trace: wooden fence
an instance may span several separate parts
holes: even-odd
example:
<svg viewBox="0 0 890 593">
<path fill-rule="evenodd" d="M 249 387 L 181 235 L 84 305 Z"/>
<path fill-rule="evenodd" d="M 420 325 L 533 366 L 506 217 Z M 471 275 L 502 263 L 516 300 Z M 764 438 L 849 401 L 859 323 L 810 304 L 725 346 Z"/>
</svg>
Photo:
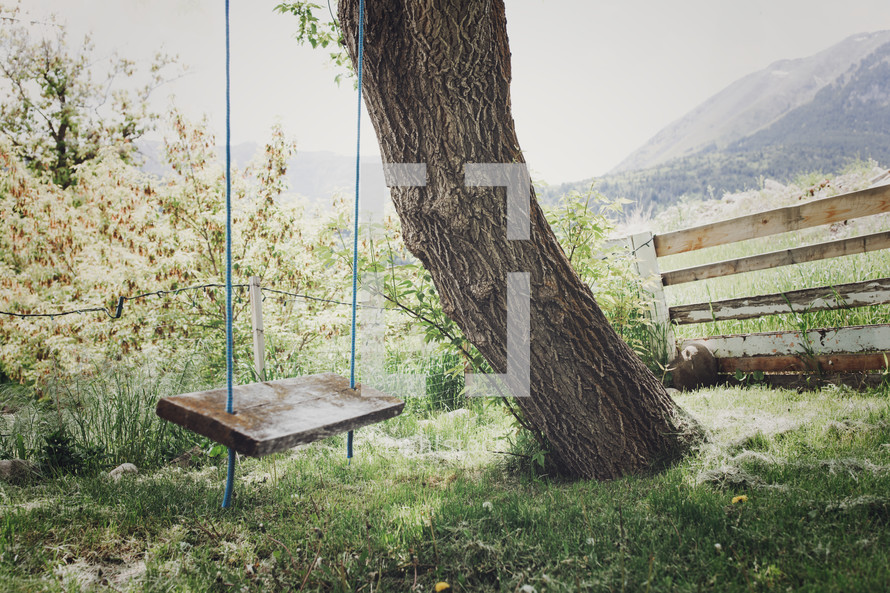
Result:
<svg viewBox="0 0 890 593">
<path fill-rule="evenodd" d="M 665 272 L 659 272 L 658 258 L 720 245 L 890 212 L 890 186 L 884 185 L 846 194 L 664 234 L 640 233 L 626 239 L 628 247 L 636 256 L 636 266 L 653 301 L 653 316 L 662 353 L 670 358 L 692 340 L 675 343 L 672 328 L 677 325 L 755 318 L 768 315 L 843 309 L 890 303 L 890 278 L 669 307 L 665 297 L 664 286 L 868 252 L 890 248 L 890 231 L 794 248 Z M 887 371 L 890 354 L 890 324 L 866 326 L 701 337 L 694 340 L 705 344 L 717 359 L 720 373 L 762 371 L 768 382 L 779 385 L 811 384 L 814 374 L 824 380 L 849 383 L 880 380 L 880 371 Z"/>
</svg>

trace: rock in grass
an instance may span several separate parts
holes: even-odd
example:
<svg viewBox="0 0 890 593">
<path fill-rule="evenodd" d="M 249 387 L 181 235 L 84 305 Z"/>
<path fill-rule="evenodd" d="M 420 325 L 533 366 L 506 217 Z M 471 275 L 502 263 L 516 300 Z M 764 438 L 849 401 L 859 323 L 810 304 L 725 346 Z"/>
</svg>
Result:
<svg viewBox="0 0 890 593">
<path fill-rule="evenodd" d="M 138 474 L 138 468 L 134 464 L 130 463 L 124 463 L 109 472 L 108 476 L 116 482 L 120 480 L 123 475 L 128 474 Z"/>
<path fill-rule="evenodd" d="M 9 460 L 0 460 L 0 481 L 11 483 L 21 483 L 26 482 L 37 476 L 37 469 L 36 465 L 29 461 L 21 459 L 11 459 Z"/>
<path fill-rule="evenodd" d="M 826 512 L 835 512 L 848 513 L 859 512 L 864 513 L 880 520 L 885 521 L 890 517 L 890 499 L 872 495 L 863 495 L 856 497 L 850 497 L 838 502 L 828 504 L 826 507 Z"/>
<path fill-rule="evenodd" d="M 202 448 L 198 446 L 194 446 L 189 450 L 180 455 L 169 462 L 169 465 L 186 468 L 196 465 L 198 461 L 203 454 Z"/>
<path fill-rule="evenodd" d="M 773 463 L 773 459 L 761 452 L 748 450 L 743 450 L 742 452 L 732 458 L 731 460 L 734 464 L 739 465 L 746 462 L 756 462 L 765 465 L 769 465 Z"/>
<path fill-rule="evenodd" d="M 697 478 L 697 483 L 702 484 L 709 484 L 719 489 L 728 490 L 757 489 L 765 486 L 764 482 L 758 477 L 738 467 L 728 466 L 724 466 L 719 468 L 700 473 Z"/>
<path fill-rule="evenodd" d="M 883 430 L 886 426 L 885 422 L 871 423 L 859 420 L 844 419 L 840 421 L 832 420 L 826 423 L 823 429 L 825 435 L 835 439 L 850 439 L 859 434 L 865 434 L 876 431 Z"/>
<path fill-rule="evenodd" d="M 671 373 L 673 387 L 682 391 L 690 390 L 714 385 L 717 381 L 717 361 L 708 348 L 702 342 L 691 342 L 686 345 L 676 358 L 669 362 L 668 369 Z"/>
</svg>

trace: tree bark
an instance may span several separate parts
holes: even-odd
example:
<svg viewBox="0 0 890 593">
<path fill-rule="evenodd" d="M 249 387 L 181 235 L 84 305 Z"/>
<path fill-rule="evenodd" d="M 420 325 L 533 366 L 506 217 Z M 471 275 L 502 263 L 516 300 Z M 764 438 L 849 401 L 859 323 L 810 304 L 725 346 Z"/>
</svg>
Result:
<svg viewBox="0 0 890 593">
<path fill-rule="evenodd" d="M 507 240 L 505 188 L 466 187 L 463 168 L 468 163 L 525 163 L 515 132 L 510 103 L 510 57 L 503 0 L 377 0 L 366 3 L 363 75 L 363 94 L 386 163 L 427 163 L 427 187 L 394 188 L 391 196 L 401 220 L 406 245 L 432 275 L 445 311 L 498 372 L 506 373 L 507 273 L 528 271 L 530 279 L 530 397 L 515 398 L 526 419 L 547 438 L 551 463 L 563 474 L 585 478 L 610 479 L 660 466 L 679 458 L 688 447 L 695 432 L 656 378 L 612 329 L 588 289 L 571 267 L 530 188 L 530 240 Z M 348 51 L 356 63 L 359 0 L 340 0 L 338 9 Z"/>
</svg>

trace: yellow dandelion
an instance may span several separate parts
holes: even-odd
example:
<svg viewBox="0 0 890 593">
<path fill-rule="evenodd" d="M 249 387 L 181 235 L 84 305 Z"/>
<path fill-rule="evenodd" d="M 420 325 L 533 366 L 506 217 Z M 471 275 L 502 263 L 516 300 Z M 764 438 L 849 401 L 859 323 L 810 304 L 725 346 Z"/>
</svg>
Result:
<svg viewBox="0 0 890 593">
<path fill-rule="evenodd" d="M 743 503 L 748 501 L 748 497 L 745 495 L 742 495 L 732 498 L 732 504 L 734 504 Z"/>
<path fill-rule="evenodd" d="M 450 585 L 446 582 L 437 582 L 433 590 L 437 593 L 448 592 L 452 591 Z"/>
</svg>

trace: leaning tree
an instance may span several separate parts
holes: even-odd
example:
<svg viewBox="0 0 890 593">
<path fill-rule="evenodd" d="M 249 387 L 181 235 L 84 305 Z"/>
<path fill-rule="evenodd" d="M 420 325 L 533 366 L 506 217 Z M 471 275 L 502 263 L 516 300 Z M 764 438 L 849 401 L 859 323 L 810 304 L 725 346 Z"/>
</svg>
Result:
<svg viewBox="0 0 890 593">
<path fill-rule="evenodd" d="M 507 296 L 508 272 L 528 272 L 530 291 L 530 355 L 529 395 L 516 400 L 527 421 L 548 439 L 551 461 L 564 474 L 589 478 L 608 479 L 657 467 L 678 458 L 689 446 L 695 430 L 653 374 L 611 328 L 588 288 L 573 270 L 528 185 L 530 228 L 527 241 L 507 238 L 507 190 L 502 187 L 467 187 L 465 164 L 512 164 L 524 162 L 511 114 L 510 87 L 510 57 L 503 0 L 375 0 L 366 4 L 364 26 L 363 93 L 385 163 L 426 163 L 426 187 L 393 187 L 392 198 L 401 221 L 406 245 L 431 274 L 445 310 L 497 372 L 506 373 Z M 339 0 L 338 12 L 349 57 L 356 63 L 360 0 Z"/>
</svg>

